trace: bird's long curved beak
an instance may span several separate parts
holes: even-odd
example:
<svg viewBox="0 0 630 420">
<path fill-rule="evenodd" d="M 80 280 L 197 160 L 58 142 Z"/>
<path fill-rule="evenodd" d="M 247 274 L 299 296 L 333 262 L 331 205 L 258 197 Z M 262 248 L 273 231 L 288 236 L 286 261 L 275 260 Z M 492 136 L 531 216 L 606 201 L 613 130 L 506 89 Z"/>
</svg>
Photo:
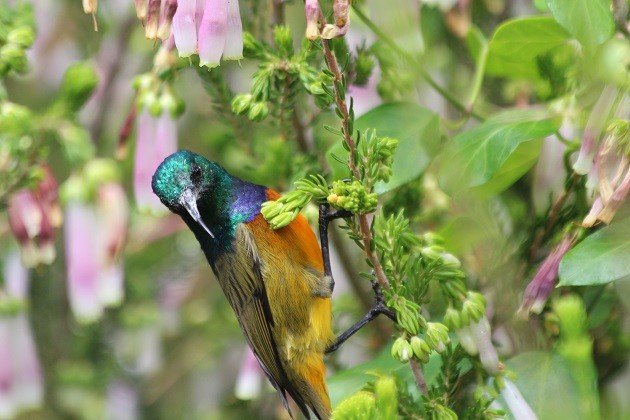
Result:
<svg viewBox="0 0 630 420">
<path fill-rule="evenodd" d="M 180 202 L 186 209 L 195 222 L 199 223 L 210 236 L 214 239 L 215 237 L 211 231 L 205 224 L 202 219 L 198 209 L 196 201 L 197 199 L 196 195 L 191 189 L 186 189 L 181 195 L 179 199 Z"/>
</svg>

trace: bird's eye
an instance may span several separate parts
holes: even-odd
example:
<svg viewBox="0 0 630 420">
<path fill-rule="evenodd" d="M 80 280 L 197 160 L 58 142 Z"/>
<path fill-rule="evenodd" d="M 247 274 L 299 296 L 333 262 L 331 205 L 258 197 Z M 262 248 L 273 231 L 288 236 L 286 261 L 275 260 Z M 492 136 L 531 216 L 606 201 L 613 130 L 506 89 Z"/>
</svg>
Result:
<svg viewBox="0 0 630 420">
<path fill-rule="evenodd" d="M 192 182 L 195 183 L 199 182 L 201 180 L 202 172 L 201 168 L 200 167 L 195 165 L 196 166 L 193 166 L 191 171 L 191 175 L 190 177 Z"/>
</svg>

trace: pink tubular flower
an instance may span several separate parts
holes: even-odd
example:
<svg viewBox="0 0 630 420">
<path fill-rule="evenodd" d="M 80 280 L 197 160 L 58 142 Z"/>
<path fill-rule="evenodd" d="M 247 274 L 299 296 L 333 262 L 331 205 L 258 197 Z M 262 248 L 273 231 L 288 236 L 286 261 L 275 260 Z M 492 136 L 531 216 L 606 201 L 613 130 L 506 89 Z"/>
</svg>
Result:
<svg viewBox="0 0 630 420">
<path fill-rule="evenodd" d="M 20 244 L 23 262 L 28 268 L 42 264 L 51 264 L 56 255 L 54 244 L 55 235 L 54 228 L 60 227 L 62 219 L 57 199 L 57 183 L 49 168 L 44 166 L 42 169 L 44 176 L 34 191 L 24 189 L 19 191 L 10 199 L 8 212 L 10 229 Z"/>
<path fill-rule="evenodd" d="M 238 60 L 243 58 L 243 33 L 238 0 L 227 0 L 227 31 L 224 51 L 223 52 L 223 58 L 226 60 Z"/>
<path fill-rule="evenodd" d="M 97 234 L 98 220 L 95 210 L 87 204 L 78 202 L 71 202 L 67 207 L 65 221 L 65 251 L 68 282 L 67 286 L 70 305 L 75 317 L 82 322 L 92 322 L 99 318 L 103 311 L 103 306 L 100 300 L 99 274 L 100 268 L 97 244 Z"/>
<path fill-rule="evenodd" d="M 97 204 L 101 223 L 99 235 L 100 240 L 101 266 L 99 281 L 101 302 L 106 306 L 117 305 L 122 301 L 124 289 L 123 285 L 124 279 L 124 273 L 120 257 L 126 237 L 128 221 L 128 205 L 126 195 L 121 185 L 114 183 L 108 183 L 99 187 L 97 199 Z"/>
<path fill-rule="evenodd" d="M 195 53 L 196 49 L 197 41 L 196 14 L 197 6 L 197 0 L 178 0 L 178 4 L 176 12 L 173 18 L 173 33 L 176 46 L 180 57 L 187 57 Z"/>
<path fill-rule="evenodd" d="M 242 400 L 249 400 L 254 399 L 259 396 L 264 382 L 263 372 L 257 359 L 249 347 L 247 347 L 244 359 L 241 366 L 235 387 L 235 396 Z"/>
<path fill-rule="evenodd" d="M 524 297 L 519 312 L 524 313 L 541 313 L 548 298 L 555 286 L 560 262 L 562 258 L 572 246 L 574 241 L 574 237 L 566 235 L 558 245 L 546 258 L 540 266 L 534 277 L 525 290 Z"/>
<path fill-rule="evenodd" d="M 321 37 L 325 39 L 330 39 L 342 36 L 346 34 L 349 28 L 349 0 L 334 0 L 333 6 L 334 20 L 334 24 L 326 24 L 321 33 Z"/>
<path fill-rule="evenodd" d="M 82 202 L 77 198 L 69 202 L 66 211 L 65 236 L 68 299 L 75 317 L 81 322 L 92 322 L 100 317 L 105 307 L 119 304 L 123 300 L 124 286 L 124 273 L 121 260 L 121 255 L 126 237 L 128 220 L 128 205 L 124 190 L 118 183 L 110 182 L 99 185 L 96 192 L 96 204 Z"/>
<path fill-rule="evenodd" d="M 41 203 L 32 191 L 26 190 L 21 190 L 10 199 L 8 212 L 9 220 L 9 224 L 14 235 L 20 244 L 22 259 L 25 265 L 29 267 L 34 267 L 41 263 L 46 264 L 51 264 L 56 255 L 54 244 L 54 231 L 49 217 Z"/>
<path fill-rule="evenodd" d="M 26 300 L 28 296 L 29 278 L 29 274 L 27 269 L 20 260 L 20 257 L 17 251 L 12 251 L 5 256 L 3 271 L 5 291 L 10 296 L 22 300 Z"/>
<path fill-rule="evenodd" d="M 26 313 L 22 310 L 17 313 L 0 314 L 0 418 L 12 418 L 24 410 L 35 408 L 41 405 L 43 398 L 43 382 L 41 370 L 31 330 Z"/>
<path fill-rule="evenodd" d="M 502 396 L 515 419 L 520 420 L 536 420 L 538 417 L 523 397 L 516 385 L 506 378 L 504 380 L 505 387 L 501 391 Z"/>
<path fill-rule="evenodd" d="M 321 13 L 319 2 L 319 0 L 306 0 L 305 3 L 306 27 L 306 38 L 312 41 L 318 38 L 319 34 L 319 20 Z"/>
<path fill-rule="evenodd" d="M 136 203 L 139 208 L 148 210 L 155 213 L 161 213 L 166 210 L 159 200 L 153 193 L 151 187 L 152 176 L 159 165 L 165 158 L 177 150 L 177 128 L 175 120 L 166 111 L 157 119 L 150 114 L 148 110 L 144 109 L 138 119 L 137 143 L 136 148 L 134 170 L 134 191 Z"/>
<path fill-rule="evenodd" d="M 200 66 L 206 66 L 210 68 L 218 66 L 222 55 L 225 48 L 227 36 L 228 0 L 206 0 L 204 12 L 198 36 L 198 50 L 200 62 Z"/>
<path fill-rule="evenodd" d="M 591 170 L 599 138 L 603 130 L 618 91 L 613 86 L 607 86 L 594 106 L 584 129 L 582 143 L 577 160 L 573 166 L 574 171 L 581 175 L 587 174 Z"/>
</svg>

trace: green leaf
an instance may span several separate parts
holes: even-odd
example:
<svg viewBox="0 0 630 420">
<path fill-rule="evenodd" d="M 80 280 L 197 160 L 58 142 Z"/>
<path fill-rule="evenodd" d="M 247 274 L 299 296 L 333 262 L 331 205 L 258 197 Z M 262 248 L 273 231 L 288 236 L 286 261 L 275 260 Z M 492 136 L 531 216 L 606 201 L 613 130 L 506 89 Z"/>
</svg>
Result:
<svg viewBox="0 0 630 420">
<path fill-rule="evenodd" d="M 601 44 L 612 37 L 614 30 L 614 23 L 609 0 L 547 0 L 547 4 L 552 14 L 558 23 L 564 27 L 584 45 L 590 47 Z"/>
<path fill-rule="evenodd" d="M 334 407 L 342 401 L 360 390 L 370 382 L 374 381 L 379 375 L 393 375 L 402 379 L 406 382 L 413 383 L 416 391 L 413 375 L 408 364 L 403 364 L 392 358 L 389 347 L 381 352 L 377 357 L 370 361 L 339 372 L 328 379 L 327 383 L 332 406 Z M 433 353 L 428 363 L 423 365 L 423 372 L 426 381 L 429 386 L 436 383 L 441 367 L 441 359 L 438 354 Z"/>
<path fill-rule="evenodd" d="M 559 268 L 560 286 L 578 286 L 604 284 L 630 276 L 630 216 L 605 227 L 586 238 L 563 257 Z"/>
<path fill-rule="evenodd" d="M 393 174 L 388 183 L 378 183 L 375 187 L 375 192 L 381 194 L 396 188 L 420 176 L 430 161 L 431 157 L 436 154 L 440 138 L 440 130 L 439 117 L 434 113 L 418 105 L 410 103 L 391 103 L 381 105 L 358 118 L 355 122 L 355 129 L 363 133 L 367 129 L 375 129 L 378 136 L 396 138 L 399 142 L 393 160 Z M 335 156 L 345 162 L 347 161 L 348 153 L 343 147 L 340 139 L 327 151 L 327 159 L 332 171 L 333 179 L 345 179 L 349 176 L 348 167 L 334 158 Z"/>
<path fill-rule="evenodd" d="M 496 76 L 504 76 L 512 78 L 522 78 L 533 79 L 538 78 L 538 71 L 535 58 L 548 51 L 565 43 L 569 37 L 568 33 L 550 17 L 536 16 L 516 19 L 505 22 L 496 29 L 490 41 L 489 46 L 488 60 L 486 66 L 487 73 Z"/>
<path fill-rule="evenodd" d="M 521 354 L 507 361 L 507 367 L 518 375 L 515 383 L 525 399 L 541 420 L 550 419 L 556 420 L 569 419 L 581 419 L 585 417 L 580 411 L 580 402 L 576 384 L 572 376 L 567 362 L 560 356 L 556 354 L 535 351 Z"/>
<path fill-rule="evenodd" d="M 511 110 L 498 115 L 471 129 L 454 137 L 441 156 L 441 166 L 438 174 L 440 183 L 446 192 L 454 194 L 467 190 L 486 196 L 500 192 L 517 180 L 533 166 L 539 153 L 541 144 L 540 139 L 553 133 L 558 127 L 558 122 L 554 116 L 533 111 Z"/>
</svg>

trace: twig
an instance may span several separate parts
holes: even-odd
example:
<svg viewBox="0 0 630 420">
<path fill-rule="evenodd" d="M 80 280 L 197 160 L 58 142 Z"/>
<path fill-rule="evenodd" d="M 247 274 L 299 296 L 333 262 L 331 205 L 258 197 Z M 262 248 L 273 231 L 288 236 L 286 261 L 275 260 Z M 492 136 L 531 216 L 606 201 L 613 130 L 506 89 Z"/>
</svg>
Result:
<svg viewBox="0 0 630 420">
<path fill-rule="evenodd" d="M 419 389 L 423 395 L 428 395 L 428 390 L 425 379 L 421 370 L 420 366 L 416 360 L 412 358 L 409 362 L 412 371 L 417 385 Z"/>
<path fill-rule="evenodd" d="M 113 99 L 115 90 L 112 88 L 117 76 L 122 68 L 123 63 L 123 59 L 130 45 L 129 38 L 137 20 L 135 16 L 129 16 L 122 24 L 117 40 L 113 58 L 108 68 L 103 71 L 105 76 L 98 89 L 101 93 L 101 98 L 97 108 L 98 112 L 93 121 L 91 127 L 91 138 L 96 143 L 101 136 L 105 125 L 105 118 L 110 114 L 111 108 L 110 106 Z"/>
<path fill-rule="evenodd" d="M 532 263 L 535 259 L 543 240 L 549 233 L 555 224 L 559 213 L 568 198 L 575 187 L 580 176 L 573 172 L 569 185 L 556 200 L 550 209 L 547 221 L 543 229 L 539 229 L 532 244 L 530 252 L 530 263 Z"/>
<path fill-rule="evenodd" d="M 347 106 L 344 99 L 343 93 L 339 92 L 339 87 L 342 83 L 343 78 L 336 59 L 329 45 L 329 40 L 322 40 L 324 54 L 328 69 L 332 72 L 335 79 L 334 87 L 335 91 L 335 101 L 338 109 L 342 116 L 342 130 L 344 141 L 348 147 L 349 151 L 349 157 L 348 164 L 351 171 L 356 179 L 360 179 L 360 173 L 354 161 L 354 157 L 356 153 L 356 144 L 351 135 L 350 128 L 350 118 Z M 363 247 L 367 257 L 371 264 L 378 282 L 383 288 L 389 289 L 390 285 L 385 273 L 379 260 L 372 248 L 372 235 L 367 214 L 357 215 L 362 236 Z"/>
</svg>

